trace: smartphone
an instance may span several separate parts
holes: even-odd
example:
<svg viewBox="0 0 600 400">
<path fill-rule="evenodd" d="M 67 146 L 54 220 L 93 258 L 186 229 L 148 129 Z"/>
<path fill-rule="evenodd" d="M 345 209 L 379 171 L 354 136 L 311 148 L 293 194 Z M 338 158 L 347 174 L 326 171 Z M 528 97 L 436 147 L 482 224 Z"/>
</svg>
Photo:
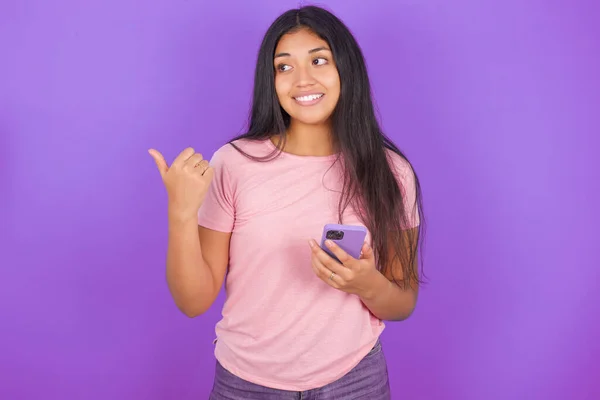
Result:
<svg viewBox="0 0 600 400">
<path fill-rule="evenodd" d="M 358 259 L 360 255 L 367 233 L 366 227 L 355 225 L 326 224 L 324 228 L 321 243 L 321 248 L 336 260 L 339 262 L 337 258 L 329 249 L 325 244 L 325 240 L 331 240 L 352 257 Z"/>
</svg>

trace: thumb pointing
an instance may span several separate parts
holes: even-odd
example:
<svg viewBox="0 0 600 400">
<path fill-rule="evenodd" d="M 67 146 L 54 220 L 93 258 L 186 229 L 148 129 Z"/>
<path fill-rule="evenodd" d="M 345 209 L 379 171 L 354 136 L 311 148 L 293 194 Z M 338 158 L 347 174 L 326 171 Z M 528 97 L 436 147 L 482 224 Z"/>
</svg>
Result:
<svg viewBox="0 0 600 400">
<path fill-rule="evenodd" d="M 152 157 L 154 160 L 161 175 L 163 178 L 168 170 L 168 166 L 162 154 L 156 150 L 152 149 L 149 149 L 148 152 Z"/>
</svg>

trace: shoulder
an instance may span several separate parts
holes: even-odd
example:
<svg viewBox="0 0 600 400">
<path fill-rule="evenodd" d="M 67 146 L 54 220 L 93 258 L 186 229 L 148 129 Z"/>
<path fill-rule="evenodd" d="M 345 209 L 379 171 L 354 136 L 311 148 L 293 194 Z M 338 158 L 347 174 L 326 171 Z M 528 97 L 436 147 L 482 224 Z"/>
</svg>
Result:
<svg viewBox="0 0 600 400">
<path fill-rule="evenodd" d="M 404 157 L 390 149 L 386 148 L 385 150 L 387 159 L 390 166 L 393 172 L 397 178 L 403 181 L 414 179 L 414 172 L 412 166 L 408 160 Z"/>
<path fill-rule="evenodd" d="M 407 219 L 402 222 L 407 227 L 417 227 L 420 223 L 420 218 L 418 208 L 418 181 L 414 170 L 410 162 L 403 156 L 393 151 L 386 148 L 386 155 L 391 168 L 402 194 L 404 206 L 406 211 Z"/>
<path fill-rule="evenodd" d="M 263 140 L 238 139 L 227 143 L 218 148 L 213 154 L 210 160 L 210 165 L 218 176 L 221 176 L 223 181 L 227 180 L 232 187 L 237 187 L 237 183 L 243 181 L 254 174 L 264 174 L 269 172 L 264 167 L 264 163 L 261 163 L 255 159 L 267 156 L 272 152 L 270 144 Z"/>
<path fill-rule="evenodd" d="M 226 164 L 230 169 L 234 166 L 247 163 L 253 161 L 244 154 L 244 153 L 254 157 L 261 157 L 268 154 L 268 147 L 264 140 L 257 140 L 239 139 L 228 143 L 227 143 L 218 148 L 213 154 L 211 158 L 211 164 L 215 167 L 220 167 Z"/>
</svg>

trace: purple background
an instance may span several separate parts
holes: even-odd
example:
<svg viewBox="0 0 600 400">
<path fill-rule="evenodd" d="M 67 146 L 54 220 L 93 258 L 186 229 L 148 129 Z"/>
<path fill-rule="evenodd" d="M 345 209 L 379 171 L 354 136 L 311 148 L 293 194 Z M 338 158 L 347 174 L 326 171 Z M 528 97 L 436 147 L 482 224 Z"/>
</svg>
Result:
<svg viewBox="0 0 600 400">
<path fill-rule="evenodd" d="M 2 0 L 0 7 L 0 113 L 2 257 L 0 272 L 0 399 L 205 399 L 212 383 L 214 363 L 212 341 L 223 298 L 205 316 L 189 320 L 176 309 L 165 284 L 166 194 L 147 148 L 156 146 L 170 160 L 188 144 L 209 156 L 223 142 L 243 129 L 250 100 L 255 56 L 264 31 L 280 12 L 297 5 L 298 1 L 186 1 L 162 0 L 28 1 Z M 597 157 L 600 102 L 598 10 L 593 1 L 388 0 L 375 2 L 339 0 L 325 1 L 352 29 L 364 49 L 384 127 L 409 156 L 422 180 L 429 226 L 425 262 L 431 284 L 423 291 L 415 315 L 404 323 L 389 323 L 384 335 L 394 399 L 600 399 L 600 345 L 599 255 L 597 248 L 599 172 Z"/>
</svg>

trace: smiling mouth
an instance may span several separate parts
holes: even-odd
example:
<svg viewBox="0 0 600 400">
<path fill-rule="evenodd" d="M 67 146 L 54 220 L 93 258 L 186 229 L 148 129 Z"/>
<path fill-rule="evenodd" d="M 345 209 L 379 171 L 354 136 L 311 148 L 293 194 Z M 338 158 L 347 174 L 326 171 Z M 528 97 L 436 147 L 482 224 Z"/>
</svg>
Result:
<svg viewBox="0 0 600 400">
<path fill-rule="evenodd" d="M 312 105 L 317 103 L 323 98 L 324 94 L 320 93 L 318 94 L 313 94 L 302 96 L 294 97 L 294 99 L 298 104 L 303 105 Z"/>
</svg>

